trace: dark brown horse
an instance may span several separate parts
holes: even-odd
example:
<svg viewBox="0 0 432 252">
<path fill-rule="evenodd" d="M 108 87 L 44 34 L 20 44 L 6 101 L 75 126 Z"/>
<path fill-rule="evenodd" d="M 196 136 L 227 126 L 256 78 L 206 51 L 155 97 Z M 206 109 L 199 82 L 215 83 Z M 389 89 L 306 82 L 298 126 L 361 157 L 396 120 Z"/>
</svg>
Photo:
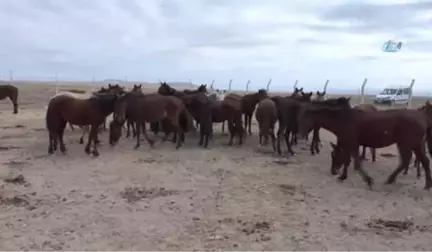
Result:
<svg viewBox="0 0 432 252">
<path fill-rule="evenodd" d="M 276 151 L 275 141 L 276 139 L 274 132 L 275 124 L 278 118 L 278 113 L 276 105 L 273 100 L 269 98 L 264 98 L 266 99 L 261 100 L 258 105 L 255 114 L 255 116 L 259 126 L 259 143 L 262 145 L 267 145 L 269 136 L 271 137 L 273 150 Z M 263 143 L 262 138 L 265 138 Z"/>
<path fill-rule="evenodd" d="M 255 110 L 257 104 L 263 99 L 268 97 L 267 91 L 264 89 L 259 89 L 258 92 L 242 96 L 237 94 L 232 93 L 225 96 L 224 100 L 227 99 L 234 100 L 239 100 L 240 102 L 245 121 L 244 122 L 244 129 L 250 134 L 248 135 L 252 135 L 251 128 L 252 119 L 253 113 Z M 222 122 L 222 132 L 224 132 L 224 122 Z"/>
<path fill-rule="evenodd" d="M 149 139 L 145 129 L 145 123 L 159 122 L 167 118 L 175 129 L 177 133 L 176 149 L 179 148 L 184 140 L 184 134 L 180 121 L 182 113 L 188 113 L 182 101 L 179 98 L 171 96 L 165 96 L 158 94 L 143 94 L 128 92 L 119 103 L 123 105 L 116 106 L 115 113 L 117 115 L 110 124 L 110 144 L 112 145 L 116 144 L 121 136 L 121 131 L 120 129 L 126 119 L 126 114 L 128 113 L 129 118 L 135 122 L 136 134 L 136 142 L 135 149 L 140 148 L 140 140 L 141 128 L 145 139 L 146 139 L 150 146 L 153 146 L 154 141 Z"/>
<path fill-rule="evenodd" d="M 57 149 L 57 143 L 60 142 L 60 150 L 64 153 L 67 151 L 63 140 L 64 132 L 67 123 L 83 126 L 90 125 L 91 127 L 85 151 L 88 154 L 92 153 L 95 157 L 99 155 L 97 148 L 98 134 L 98 129 L 108 115 L 113 112 L 115 102 L 118 98 L 119 94 L 109 93 L 101 94 L 96 92 L 94 96 L 88 99 L 79 99 L 66 95 L 60 95 L 53 98 L 49 102 L 46 114 L 46 125 L 49 132 L 49 142 L 48 153 L 51 154 Z M 90 150 L 91 145 L 93 142 L 93 151 Z"/>
<path fill-rule="evenodd" d="M 126 123 L 127 128 L 126 137 L 128 138 L 130 135 L 130 128 L 132 128 L 132 134 L 134 138 L 136 136 L 136 132 L 135 128 L 134 121 L 133 121 L 129 119 L 127 113 L 126 115 Z M 134 84 L 133 88 L 130 92 L 134 93 L 138 93 L 142 94 L 142 85 L 136 85 Z"/>
<path fill-rule="evenodd" d="M 109 93 L 118 94 L 124 94 L 125 92 L 124 87 L 121 87 L 117 84 L 113 85 L 109 84 L 107 88 L 103 87 L 103 86 L 95 93 L 100 94 Z M 89 94 L 85 92 L 76 92 L 76 90 L 72 91 L 68 90 L 66 92 L 62 91 L 52 97 L 54 97 L 58 95 L 69 95 L 76 98 L 87 99 L 93 95 L 94 93 Z M 80 144 L 83 144 L 83 140 L 85 135 L 89 130 L 88 126 L 83 126 L 85 127 L 79 127 L 83 130 L 83 134 L 80 139 Z M 101 129 L 106 130 L 106 119 L 105 119 L 100 128 Z M 74 126 L 70 123 L 69 122 L 69 126 L 72 131 L 74 131 Z"/>
<path fill-rule="evenodd" d="M 2 100 L 6 98 L 9 98 L 13 104 L 13 114 L 17 114 L 18 112 L 18 97 L 19 93 L 18 88 L 10 84 L 6 84 L 8 85 L 0 85 L 0 100 Z"/>
<path fill-rule="evenodd" d="M 244 120 L 245 118 L 244 125 L 245 131 L 247 131 L 252 136 L 251 127 L 253 113 L 255 110 L 257 104 L 263 99 L 268 97 L 267 91 L 264 89 L 259 89 L 258 92 L 252 94 L 248 94 L 242 97 L 241 102 L 242 107 L 242 111 L 244 115 Z"/>
<path fill-rule="evenodd" d="M 430 133 L 430 125 L 423 113 L 417 110 L 400 109 L 380 111 L 372 113 L 353 108 L 351 108 L 350 99 L 341 97 L 337 99 L 330 99 L 320 103 L 316 102 L 314 107 L 309 108 L 306 116 L 302 117 L 301 128 L 301 133 L 306 134 L 312 125 L 318 125 L 331 132 L 338 138 L 337 145 L 341 147 L 342 151 L 342 158 L 338 165 L 344 165 L 342 174 L 339 176 L 339 180 L 345 180 L 347 177 L 347 169 L 350 163 L 351 157 L 354 159 L 354 167 L 360 174 L 362 178 L 368 185 L 371 188 L 373 184 L 373 180 L 362 167 L 362 160 L 359 154 L 359 146 L 363 146 L 375 148 L 382 148 L 393 144 L 397 145 L 401 160 L 397 168 L 388 178 L 386 184 L 393 184 L 399 173 L 409 165 L 413 151 L 422 164 L 425 172 L 425 189 L 429 189 L 432 185 L 432 181 L 429 164 L 429 159 L 426 155 L 422 146 L 426 137 L 430 152 L 432 148 L 432 137 Z M 336 174 L 340 167 L 334 166 L 331 170 L 332 174 Z"/>
<path fill-rule="evenodd" d="M 210 99 L 206 95 L 207 90 L 205 85 L 201 85 L 196 91 L 186 91 L 180 92 L 171 87 L 165 83 L 161 83 L 161 84 L 157 92 L 162 95 L 174 96 L 182 100 L 192 117 L 198 122 L 200 130 L 200 137 L 199 144 L 200 146 L 204 145 L 207 149 L 209 140 L 213 134 L 212 122 L 211 113 L 211 103 Z"/>
<path fill-rule="evenodd" d="M 241 104 L 239 100 L 227 98 L 222 101 L 212 101 L 211 108 L 211 115 L 213 123 L 218 123 L 227 121 L 228 128 L 230 135 L 230 139 L 227 145 L 232 145 L 234 137 L 237 137 L 238 141 L 237 142 L 240 146 L 243 142 L 243 138 L 245 134 L 245 131 L 242 124 L 242 113 Z"/>
</svg>

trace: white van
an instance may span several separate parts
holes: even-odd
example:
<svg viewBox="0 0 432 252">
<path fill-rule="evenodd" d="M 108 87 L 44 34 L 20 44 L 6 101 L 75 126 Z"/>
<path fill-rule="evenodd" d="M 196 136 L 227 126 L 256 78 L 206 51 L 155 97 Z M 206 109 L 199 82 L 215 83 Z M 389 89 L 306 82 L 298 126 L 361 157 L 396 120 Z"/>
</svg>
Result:
<svg viewBox="0 0 432 252">
<path fill-rule="evenodd" d="M 408 86 L 401 86 L 397 87 L 388 87 L 386 88 L 378 94 L 377 94 L 375 98 L 374 103 L 379 104 L 391 104 L 389 105 L 398 104 L 407 104 L 409 99 L 410 93 L 410 87 Z"/>
</svg>

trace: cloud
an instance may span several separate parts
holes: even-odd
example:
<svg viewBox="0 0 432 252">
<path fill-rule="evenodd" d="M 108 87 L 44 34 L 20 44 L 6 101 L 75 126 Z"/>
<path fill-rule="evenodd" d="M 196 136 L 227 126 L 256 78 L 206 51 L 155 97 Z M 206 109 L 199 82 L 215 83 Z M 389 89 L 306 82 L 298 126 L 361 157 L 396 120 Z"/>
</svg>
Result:
<svg viewBox="0 0 432 252">
<path fill-rule="evenodd" d="M 290 90 L 296 78 L 307 90 L 321 88 L 326 79 L 331 79 L 329 87 L 336 89 L 340 86 L 356 90 L 366 76 L 374 86 L 389 83 L 405 83 L 412 78 L 418 78 L 416 86 L 425 87 L 430 81 L 426 62 L 430 61 L 432 55 L 431 38 L 432 4 L 425 1 L 377 0 L 373 1 L 345 0 L 324 1 L 238 0 L 234 1 L 178 0 L 62 0 L 15 0 L 11 1 L 0 1 L 0 31 L 3 35 L 0 41 L 0 77 L 12 68 L 17 78 L 52 79 L 56 72 L 63 79 L 84 80 L 114 78 L 154 82 L 160 79 L 170 81 L 193 81 L 199 83 L 215 80 L 216 86 L 223 89 L 232 78 L 234 88 L 242 88 L 247 80 L 251 80 L 250 89 L 257 89 L 265 86 L 269 78 L 272 78 L 272 90 Z M 402 52 L 394 54 L 382 53 L 381 46 L 388 38 L 404 41 Z"/>
</svg>

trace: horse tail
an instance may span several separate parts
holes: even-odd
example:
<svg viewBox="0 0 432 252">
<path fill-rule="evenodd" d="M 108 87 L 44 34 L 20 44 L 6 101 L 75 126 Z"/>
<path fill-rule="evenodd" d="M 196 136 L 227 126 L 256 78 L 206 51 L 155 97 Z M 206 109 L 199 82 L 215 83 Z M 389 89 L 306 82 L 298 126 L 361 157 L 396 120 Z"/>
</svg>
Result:
<svg viewBox="0 0 432 252">
<path fill-rule="evenodd" d="M 53 104 L 53 100 L 51 99 L 48 105 L 46 113 L 46 127 L 48 131 L 55 130 L 51 127 L 53 126 L 52 123 L 55 118 L 55 109 Z"/>
</svg>

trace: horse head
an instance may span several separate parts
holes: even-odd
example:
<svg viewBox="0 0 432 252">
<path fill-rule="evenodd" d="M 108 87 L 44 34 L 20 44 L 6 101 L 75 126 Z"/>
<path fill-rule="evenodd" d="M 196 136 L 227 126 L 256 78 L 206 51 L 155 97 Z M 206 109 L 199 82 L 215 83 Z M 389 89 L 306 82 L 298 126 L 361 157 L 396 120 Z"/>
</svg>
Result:
<svg viewBox="0 0 432 252">
<path fill-rule="evenodd" d="M 200 92 L 204 93 L 208 93 L 206 84 L 202 84 L 198 87 L 197 91 Z"/>
<path fill-rule="evenodd" d="M 165 82 L 160 82 L 160 85 L 158 89 L 158 93 L 164 95 L 170 95 L 176 92 L 177 91 Z"/>
<path fill-rule="evenodd" d="M 134 83 L 133 90 L 132 88 L 131 92 L 135 92 L 142 93 L 142 84 L 138 85 L 135 85 Z"/>
</svg>

